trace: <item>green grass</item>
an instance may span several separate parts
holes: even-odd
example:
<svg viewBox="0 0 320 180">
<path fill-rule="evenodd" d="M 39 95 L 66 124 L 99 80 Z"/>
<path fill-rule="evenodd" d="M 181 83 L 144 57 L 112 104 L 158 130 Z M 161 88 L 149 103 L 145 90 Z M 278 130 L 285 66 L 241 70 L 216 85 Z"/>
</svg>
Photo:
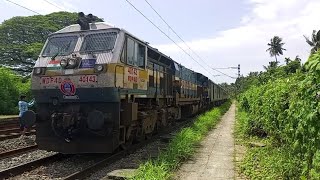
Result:
<svg viewBox="0 0 320 180">
<path fill-rule="evenodd" d="M 208 132 L 211 129 L 218 123 L 222 115 L 229 109 L 231 102 L 227 102 L 219 107 L 211 110 L 202 115 L 198 116 L 194 124 L 190 127 L 185 128 L 180 131 L 173 139 L 169 144 L 167 150 L 160 153 L 159 157 L 153 160 L 149 160 L 145 163 L 140 166 L 137 171 L 135 175 L 132 179 L 134 180 L 138 179 L 159 180 L 168 179 L 172 176 L 172 172 L 178 168 L 180 164 L 192 156 L 195 152 L 195 145 L 199 144 L 202 139 Z"/>
<path fill-rule="evenodd" d="M 249 117 L 247 113 L 241 110 L 236 110 L 236 116 L 235 135 L 237 143 L 241 144 L 246 146 L 247 150 L 243 161 L 238 164 L 240 171 L 240 173 L 244 174 L 248 179 L 301 179 L 300 175 L 302 170 L 302 164 L 297 156 L 293 155 L 292 149 L 287 146 L 283 144 L 279 144 L 275 143 L 272 139 L 268 138 L 262 138 L 252 135 L 253 132 Z M 266 145 L 265 147 L 253 147 L 249 146 L 250 142 L 258 142 L 262 143 Z"/>
<path fill-rule="evenodd" d="M 266 147 L 259 147 L 250 148 L 247 153 L 243 161 L 240 166 L 241 172 L 251 179 L 299 179 L 299 175 L 301 171 L 302 167 L 297 158 L 292 154 L 288 148 L 284 147 L 276 147 L 267 145 Z"/>
</svg>

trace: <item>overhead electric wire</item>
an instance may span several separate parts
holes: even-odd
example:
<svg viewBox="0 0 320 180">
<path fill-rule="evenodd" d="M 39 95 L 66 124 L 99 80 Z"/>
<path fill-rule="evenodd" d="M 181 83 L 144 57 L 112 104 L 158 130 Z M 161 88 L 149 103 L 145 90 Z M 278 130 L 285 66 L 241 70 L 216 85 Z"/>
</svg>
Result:
<svg viewBox="0 0 320 180">
<path fill-rule="evenodd" d="M 138 9 L 129 1 L 128 0 L 124 0 L 126 1 L 137 11 L 146 19 L 154 26 L 163 34 L 177 46 L 186 54 L 192 59 L 196 62 L 203 68 L 211 74 L 211 72 L 209 71 L 201 64 L 196 60 L 187 52 L 179 45 L 170 37 L 162 30 L 155 24 L 146 16 Z"/>
<path fill-rule="evenodd" d="M 69 9 L 69 10 L 72 9 L 74 11 L 79 11 L 71 7 L 67 8 L 62 6 L 63 7 L 56 5 L 56 4 L 51 2 L 47 0 L 42 0 L 44 1 L 51 5 L 56 7 L 60 9 L 61 10 L 65 11 Z"/>
<path fill-rule="evenodd" d="M 47 0 L 42 0 L 53 6 L 58 8 L 59 9 L 64 11 L 65 9 L 62 8 Z"/>
<path fill-rule="evenodd" d="M 193 60 L 205 70 L 210 74 L 213 76 L 213 74 L 209 71 L 200 63 L 195 59 L 184 49 L 176 42 L 170 37 L 162 30 L 154 23 L 145 15 L 130 2 L 131 1 L 126 0 L 124 0 L 128 3 L 138 12 L 147 20 L 155 27 L 170 40 L 178 47 Z M 228 77 L 233 78 L 235 77 L 232 77 L 228 75 L 227 75 Z"/>
<path fill-rule="evenodd" d="M 33 10 L 19 4 L 10 0 L 4 0 L 7 1 L 18 6 L 30 11 L 35 13 L 39 15 L 43 15 Z"/>
<path fill-rule="evenodd" d="M 164 19 L 153 7 L 147 0 L 144 1 L 150 6 L 150 7 L 160 18 L 173 32 L 188 48 L 193 53 L 201 60 L 206 64 L 212 69 L 222 74 L 231 78 L 236 78 L 234 77 L 233 77 L 218 70 L 216 69 L 218 68 L 214 68 L 208 65 L 196 52 L 191 49 L 191 48 L 178 34 Z"/>
</svg>

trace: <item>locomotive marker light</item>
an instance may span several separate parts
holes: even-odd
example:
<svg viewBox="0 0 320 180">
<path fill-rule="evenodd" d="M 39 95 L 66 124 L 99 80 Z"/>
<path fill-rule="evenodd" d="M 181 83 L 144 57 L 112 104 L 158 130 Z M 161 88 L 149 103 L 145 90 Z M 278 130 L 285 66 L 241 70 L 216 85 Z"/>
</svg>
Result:
<svg viewBox="0 0 320 180">
<path fill-rule="evenodd" d="M 101 72 L 103 69 L 103 65 L 100 64 L 95 66 L 95 70 L 98 72 Z"/>
<path fill-rule="evenodd" d="M 35 68 L 35 74 L 40 75 L 42 71 L 41 72 L 41 68 Z"/>
<path fill-rule="evenodd" d="M 45 74 L 46 68 L 42 67 L 38 67 L 34 68 L 33 74 L 37 75 L 41 75 Z"/>
<path fill-rule="evenodd" d="M 75 59 L 69 59 L 69 63 L 70 67 L 74 68 L 76 65 L 77 64 Z"/>
</svg>

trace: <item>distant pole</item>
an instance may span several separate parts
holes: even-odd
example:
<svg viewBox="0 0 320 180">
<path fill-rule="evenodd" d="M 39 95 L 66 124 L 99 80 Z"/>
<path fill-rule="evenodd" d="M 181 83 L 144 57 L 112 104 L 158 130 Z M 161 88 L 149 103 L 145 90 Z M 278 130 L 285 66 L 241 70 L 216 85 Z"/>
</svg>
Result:
<svg viewBox="0 0 320 180">
<path fill-rule="evenodd" d="M 240 77 L 240 64 L 238 64 L 238 77 Z"/>
</svg>

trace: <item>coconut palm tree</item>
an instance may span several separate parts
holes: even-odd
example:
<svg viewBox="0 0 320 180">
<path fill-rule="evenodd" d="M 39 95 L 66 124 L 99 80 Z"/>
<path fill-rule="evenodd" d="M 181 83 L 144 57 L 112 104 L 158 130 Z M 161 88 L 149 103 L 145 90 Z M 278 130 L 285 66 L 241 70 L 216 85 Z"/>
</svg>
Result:
<svg viewBox="0 0 320 180">
<path fill-rule="evenodd" d="M 277 56 L 282 55 L 283 55 L 283 51 L 287 49 L 282 48 L 285 43 L 282 42 L 282 38 L 281 38 L 278 36 L 274 36 L 270 41 L 270 43 L 268 43 L 268 46 L 271 46 L 265 51 L 269 51 L 271 57 L 275 56 L 276 62 L 278 62 L 277 60 Z"/>
<path fill-rule="evenodd" d="M 316 30 L 313 30 L 312 34 L 311 39 L 308 38 L 304 35 L 305 38 L 307 43 L 312 47 L 311 52 L 311 54 L 315 53 L 320 47 L 320 29 L 317 33 Z"/>
</svg>

